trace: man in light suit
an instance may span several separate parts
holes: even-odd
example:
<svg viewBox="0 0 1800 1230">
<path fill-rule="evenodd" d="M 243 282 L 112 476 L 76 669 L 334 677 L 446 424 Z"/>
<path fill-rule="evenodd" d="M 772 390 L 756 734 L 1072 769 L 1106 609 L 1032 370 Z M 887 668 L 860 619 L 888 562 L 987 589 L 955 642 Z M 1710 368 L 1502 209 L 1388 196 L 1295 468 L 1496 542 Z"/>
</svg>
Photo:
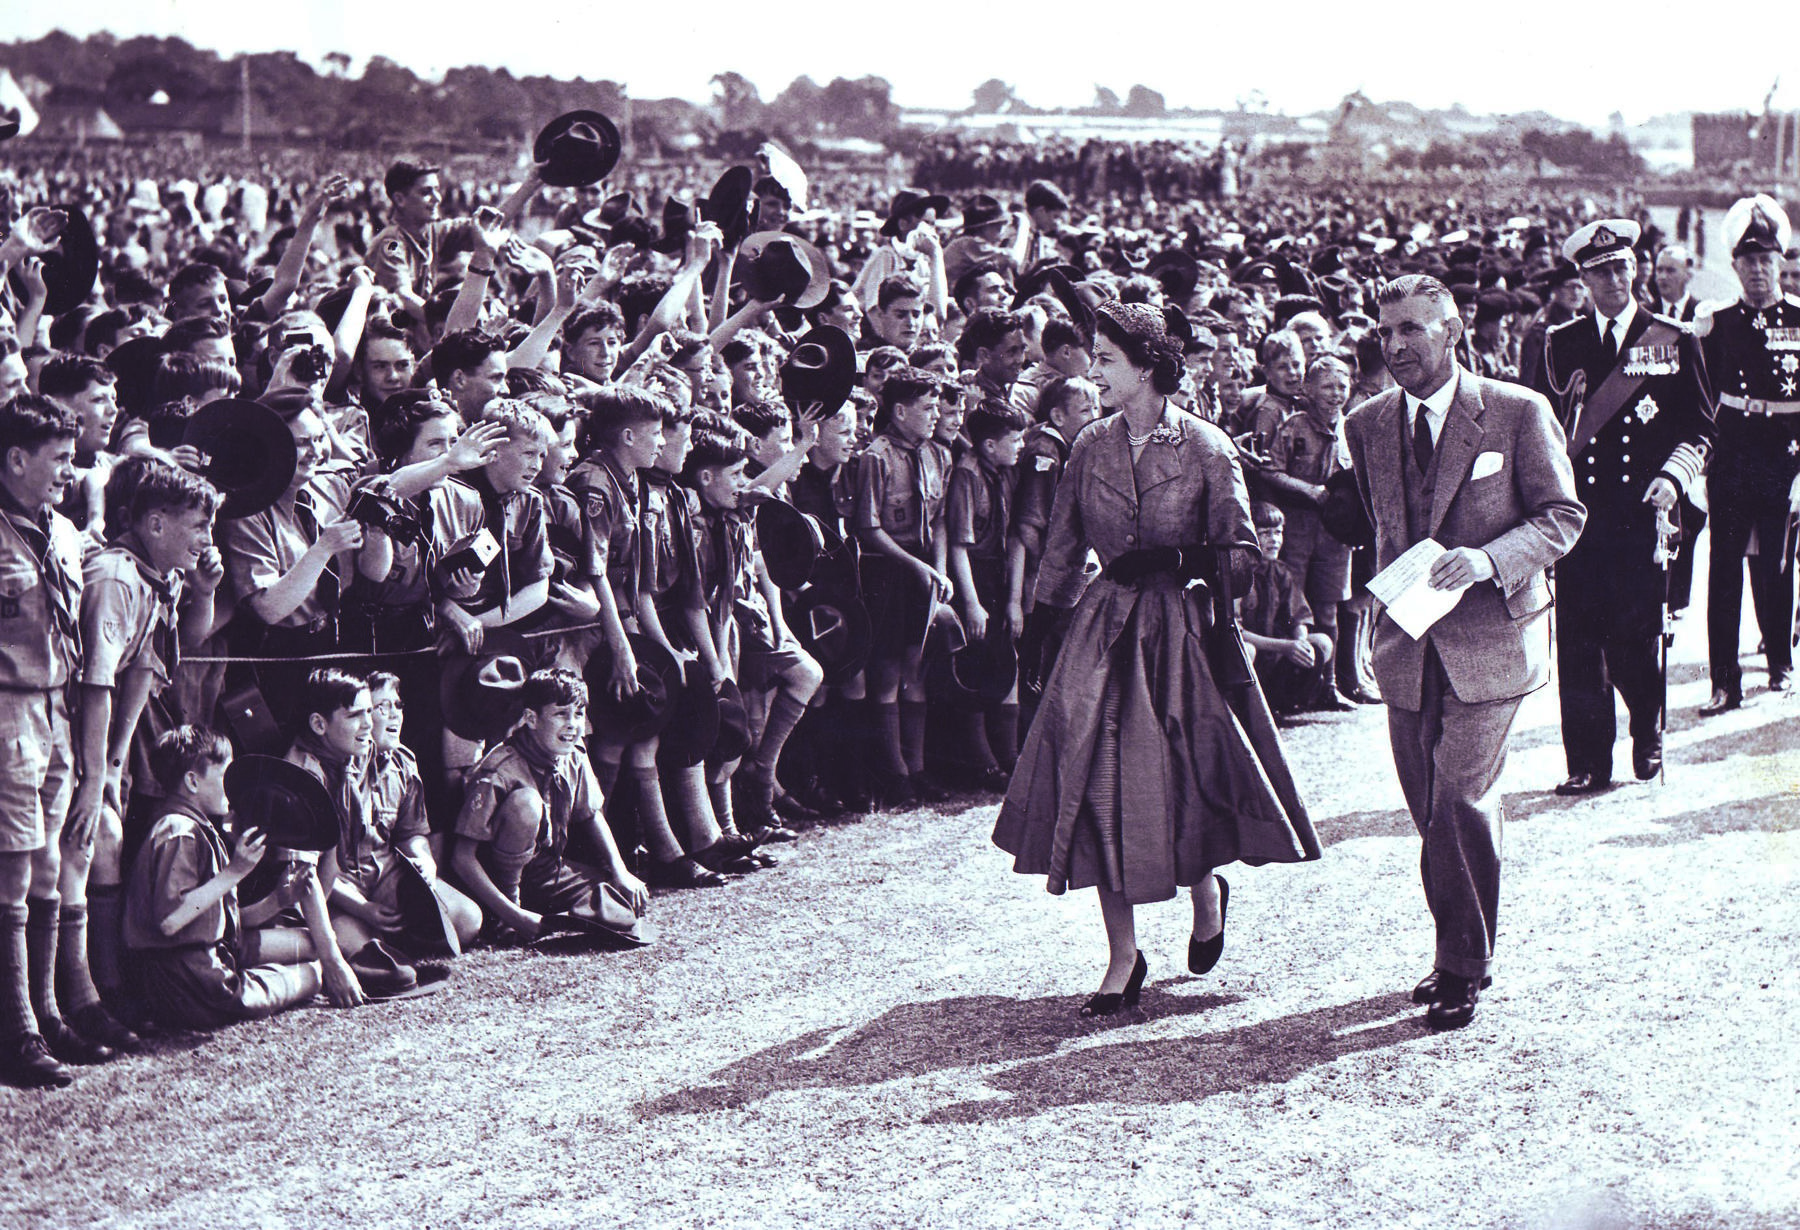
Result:
<svg viewBox="0 0 1800 1230">
<path fill-rule="evenodd" d="M 1375 630 L 1373 666 L 1388 712 L 1397 773 L 1423 843 L 1420 869 L 1437 936 L 1434 970 L 1413 992 L 1434 1028 L 1458 1028 L 1471 1020 L 1480 989 L 1489 983 L 1496 929 L 1502 808 L 1498 787 L 1508 738 L 1520 701 L 1550 676 L 1549 591 L 1544 569 L 1572 548 L 1584 523 L 1562 432 L 1545 398 L 1520 386 L 1476 376 L 1453 361 L 1463 328 L 1451 291 L 1431 276 L 1409 275 L 1388 281 L 1377 294 L 1383 355 L 1398 386 L 1362 403 L 1344 423 L 1360 498 L 1375 533 L 1376 566 L 1383 568 L 1427 536 L 1448 548 L 1429 573 L 1434 588 L 1464 590 L 1457 605 L 1416 640 L 1383 612 Z"/>
</svg>

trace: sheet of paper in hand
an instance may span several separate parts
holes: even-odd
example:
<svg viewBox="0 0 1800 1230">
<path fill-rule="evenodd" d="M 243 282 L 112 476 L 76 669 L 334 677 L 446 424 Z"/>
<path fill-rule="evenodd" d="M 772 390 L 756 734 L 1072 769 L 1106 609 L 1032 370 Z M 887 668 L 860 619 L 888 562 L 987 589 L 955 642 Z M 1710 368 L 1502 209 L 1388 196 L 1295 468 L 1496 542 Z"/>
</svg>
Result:
<svg viewBox="0 0 1800 1230">
<path fill-rule="evenodd" d="M 1447 549 L 1434 539 L 1426 538 L 1413 546 L 1369 581 L 1368 590 L 1384 604 L 1387 615 L 1412 638 L 1419 639 L 1434 624 L 1456 606 L 1467 586 L 1451 589 L 1437 589 L 1430 585 L 1429 578 L 1433 566 Z"/>
</svg>

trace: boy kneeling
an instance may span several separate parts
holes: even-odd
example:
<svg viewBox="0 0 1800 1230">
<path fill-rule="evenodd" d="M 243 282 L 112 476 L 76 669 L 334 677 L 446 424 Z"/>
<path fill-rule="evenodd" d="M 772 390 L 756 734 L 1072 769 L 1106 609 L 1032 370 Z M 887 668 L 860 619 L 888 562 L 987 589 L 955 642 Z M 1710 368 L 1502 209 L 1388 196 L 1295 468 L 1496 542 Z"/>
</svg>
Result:
<svg viewBox="0 0 1800 1230">
<path fill-rule="evenodd" d="M 643 882 L 629 872 L 600 811 L 604 799 L 582 744 L 588 703 L 587 688 L 581 677 L 565 669 L 546 669 L 529 674 L 521 690 L 523 717 L 517 729 L 484 757 L 469 775 L 464 806 L 456 822 L 453 868 L 490 923 L 490 936 L 499 943 L 522 943 L 559 931 L 592 937 L 600 946 L 639 947 L 648 943 L 636 919 L 647 909 L 649 894 Z M 565 857 L 572 837 L 580 841 L 592 864 Z"/>
<path fill-rule="evenodd" d="M 324 984 L 321 967 L 306 931 L 261 927 L 285 906 L 279 892 L 240 910 L 236 887 L 264 859 L 265 836 L 254 827 L 236 835 L 236 849 L 228 853 L 223 828 L 230 809 L 224 779 L 232 758 L 228 740 L 211 730 L 187 724 L 161 735 L 150 754 L 152 772 L 165 795 L 162 812 L 134 864 L 127 896 L 125 931 L 147 1008 L 164 1025 L 208 1030 L 238 1021 L 266 1017 L 309 1001 Z"/>
</svg>

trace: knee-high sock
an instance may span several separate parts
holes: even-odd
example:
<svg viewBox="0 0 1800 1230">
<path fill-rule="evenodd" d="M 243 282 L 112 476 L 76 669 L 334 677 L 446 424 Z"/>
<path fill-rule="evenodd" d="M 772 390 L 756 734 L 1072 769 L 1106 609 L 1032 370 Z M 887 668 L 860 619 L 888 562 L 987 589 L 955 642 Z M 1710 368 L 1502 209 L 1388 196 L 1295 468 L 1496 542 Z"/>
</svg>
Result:
<svg viewBox="0 0 1800 1230">
<path fill-rule="evenodd" d="M 806 703 L 779 689 L 771 699 L 766 722 L 752 765 L 753 773 L 759 788 L 773 789 L 777 764 L 784 746 L 807 710 Z"/>
<path fill-rule="evenodd" d="M 975 769 L 984 770 L 998 765 L 997 755 L 990 745 L 985 711 L 971 706 L 958 705 L 952 711 L 956 747 L 950 757 L 955 763 Z"/>
<path fill-rule="evenodd" d="M 123 943 L 124 890 L 120 884 L 104 884 L 89 882 L 87 896 L 89 942 L 85 953 L 95 983 L 111 992 L 125 985 L 122 961 Z"/>
<path fill-rule="evenodd" d="M 907 761 L 902 746 L 902 727 L 900 702 L 871 702 L 875 711 L 875 720 L 870 724 L 871 762 L 879 766 L 882 772 L 893 777 L 904 777 L 908 775 Z"/>
<path fill-rule="evenodd" d="M 685 768 L 668 768 L 660 771 L 665 809 L 678 838 L 690 853 L 706 849 L 718 841 L 721 833 L 707 789 L 704 766 L 696 765 Z"/>
<path fill-rule="evenodd" d="M 924 750 L 927 720 L 927 702 L 902 699 L 899 704 L 900 742 L 902 756 L 908 773 L 914 775 L 924 771 Z"/>
<path fill-rule="evenodd" d="M 735 834 L 739 832 L 735 823 L 730 785 L 730 775 L 726 774 L 715 779 L 709 775 L 706 788 L 711 803 L 714 816 L 722 833 L 727 834 Z"/>
<path fill-rule="evenodd" d="M 60 1017 L 55 995 L 55 973 L 60 903 L 56 898 L 29 897 L 27 903 L 26 941 L 29 1000 L 41 1030 L 46 1030 L 52 1022 Z"/>
<path fill-rule="evenodd" d="M 682 858 L 685 853 L 672 830 L 664 807 L 658 770 L 653 766 L 646 767 L 632 766 L 621 772 L 621 781 L 636 803 L 639 837 L 654 862 L 665 863 Z"/>
<path fill-rule="evenodd" d="M 29 961 L 27 937 L 28 908 L 23 903 L 0 905 L 0 1039 L 10 1040 L 39 1032 L 29 993 Z"/>
<path fill-rule="evenodd" d="M 524 826 L 517 826 L 519 831 L 515 833 L 502 826 L 489 846 L 488 869 L 496 888 L 510 901 L 518 903 L 520 899 L 520 886 L 523 870 L 535 853 L 536 839 L 536 828 L 527 833 L 523 831 Z M 515 847 L 505 843 L 508 837 L 523 838 L 522 847 Z"/>
<path fill-rule="evenodd" d="M 102 1003 L 89 967 L 90 951 L 89 906 L 63 903 L 60 908 L 55 980 L 57 999 L 63 1010 L 73 1016 L 88 1007 Z M 115 946 L 111 955 L 114 971 L 121 969 Z M 96 926 L 92 937 L 97 948 L 101 943 L 101 930 Z M 117 897 L 116 885 L 111 887 Z M 113 941 L 123 938 L 115 935 Z"/>
<path fill-rule="evenodd" d="M 1020 710 L 1018 704 L 1000 704 L 986 711 L 986 729 L 989 745 L 1000 767 L 1010 773 L 1015 766 L 1018 756 Z"/>
</svg>

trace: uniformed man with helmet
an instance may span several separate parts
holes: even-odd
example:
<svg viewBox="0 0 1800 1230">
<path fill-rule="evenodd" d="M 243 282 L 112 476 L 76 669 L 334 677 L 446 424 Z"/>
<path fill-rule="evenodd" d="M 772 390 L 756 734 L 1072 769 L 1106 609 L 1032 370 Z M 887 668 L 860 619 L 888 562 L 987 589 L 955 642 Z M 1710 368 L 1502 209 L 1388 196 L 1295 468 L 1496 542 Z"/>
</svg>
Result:
<svg viewBox="0 0 1800 1230">
<path fill-rule="evenodd" d="M 1713 694 L 1699 712 L 1705 717 L 1738 707 L 1742 699 L 1741 669 L 1738 661 L 1744 562 L 1748 558 L 1752 597 L 1766 652 L 1769 692 L 1784 693 L 1791 689 L 1795 589 L 1793 529 L 1800 462 L 1800 297 L 1781 292 L 1779 278 L 1783 253 L 1791 239 L 1790 221 L 1775 199 L 1761 195 L 1738 201 L 1727 214 L 1724 231 L 1743 292 L 1739 300 L 1714 312 L 1702 342 L 1708 372 L 1718 393 L 1718 440 L 1706 483 L 1712 528 L 1708 601 L 1708 628 Z"/>
</svg>

